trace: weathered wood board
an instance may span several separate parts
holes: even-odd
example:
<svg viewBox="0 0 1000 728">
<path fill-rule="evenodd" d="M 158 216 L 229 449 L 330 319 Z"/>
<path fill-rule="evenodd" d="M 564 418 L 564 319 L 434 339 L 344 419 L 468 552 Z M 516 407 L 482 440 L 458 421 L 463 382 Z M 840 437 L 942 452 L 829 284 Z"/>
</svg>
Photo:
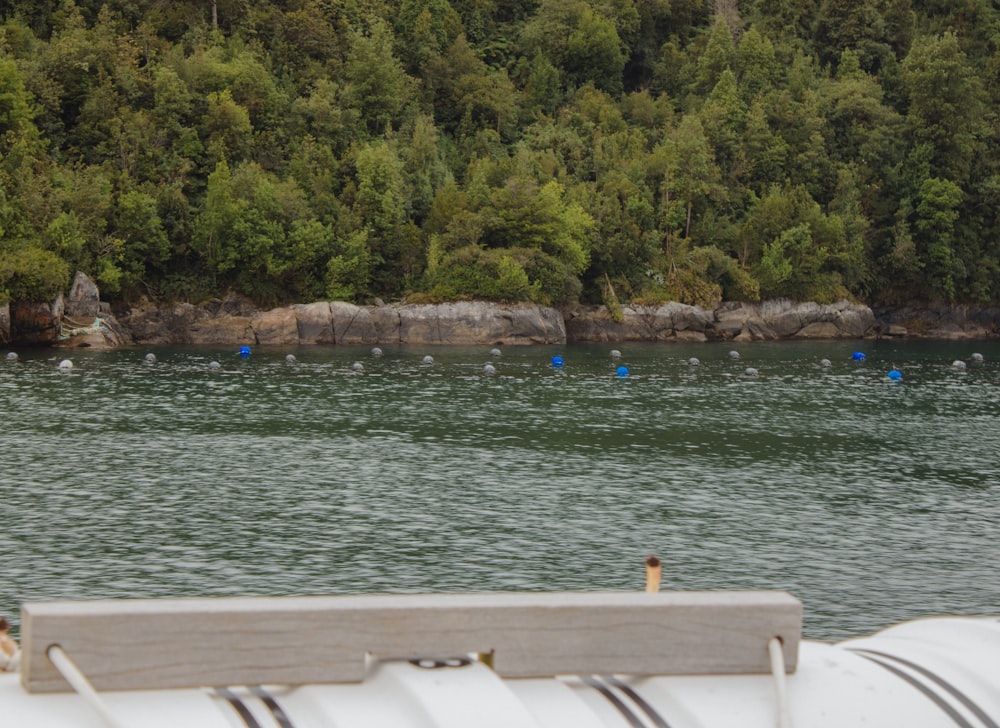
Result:
<svg viewBox="0 0 1000 728">
<path fill-rule="evenodd" d="M 58 643 L 98 690 L 155 689 L 231 685 L 355 682 L 365 679 L 367 655 L 381 660 L 491 653 L 494 671 L 507 678 L 581 674 L 729 674 L 770 672 L 767 643 L 775 635 L 783 640 L 786 670 L 795 670 L 801 630 L 802 604 L 785 592 L 721 591 L 717 592 L 510 593 L 122 600 L 31 603 L 22 606 L 22 683 L 29 692 L 67 691 L 69 687 L 46 656 L 47 647 Z"/>
</svg>

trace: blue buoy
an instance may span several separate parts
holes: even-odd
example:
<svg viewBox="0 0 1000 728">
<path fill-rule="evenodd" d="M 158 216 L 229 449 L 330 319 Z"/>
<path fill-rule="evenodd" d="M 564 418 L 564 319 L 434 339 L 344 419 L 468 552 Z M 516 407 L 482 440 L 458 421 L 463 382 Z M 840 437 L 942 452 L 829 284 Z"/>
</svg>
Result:
<svg viewBox="0 0 1000 728">
<path fill-rule="evenodd" d="M 619 366 L 616 371 L 617 377 L 622 378 L 627 378 L 629 375 L 629 369 L 625 366 Z"/>
<path fill-rule="evenodd" d="M 240 347 L 239 352 L 239 356 L 242 358 L 246 358 L 250 357 L 251 353 L 251 348 L 245 345 Z"/>
<path fill-rule="evenodd" d="M 864 352 L 857 351 L 853 353 L 852 358 L 855 361 L 866 361 L 866 356 Z"/>
<path fill-rule="evenodd" d="M 372 356 L 377 358 L 382 356 L 383 352 L 381 348 L 377 347 L 373 347 L 371 351 Z"/>
<path fill-rule="evenodd" d="M 893 381 L 898 381 L 902 380 L 902 374 L 898 369 L 893 369 L 888 372 L 888 378 Z"/>
<path fill-rule="evenodd" d="M 486 363 L 483 368 L 483 373 L 488 376 L 496 375 L 496 368 L 492 364 Z"/>
<path fill-rule="evenodd" d="M 557 368 L 562 368 L 564 364 L 564 359 L 560 356 L 554 356 L 551 360 L 552 367 Z"/>
</svg>

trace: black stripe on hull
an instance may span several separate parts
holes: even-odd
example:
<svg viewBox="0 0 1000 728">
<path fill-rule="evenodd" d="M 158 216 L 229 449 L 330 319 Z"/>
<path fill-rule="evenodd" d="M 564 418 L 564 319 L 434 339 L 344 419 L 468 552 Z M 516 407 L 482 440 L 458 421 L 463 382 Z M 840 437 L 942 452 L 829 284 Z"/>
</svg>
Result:
<svg viewBox="0 0 1000 728">
<path fill-rule="evenodd" d="M 958 701 L 978 718 L 986 728 L 1000 728 L 996 722 L 978 705 L 956 687 L 938 675 L 926 668 L 910 661 L 887 653 L 861 648 L 850 650 L 860 654 L 874 656 L 896 662 L 924 676 L 942 688 Z"/>
<path fill-rule="evenodd" d="M 216 688 L 217 695 L 225 700 L 234 710 L 239 716 L 247 728 L 263 728 L 254 716 L 236 693 L 227 688 Z"/>
<path fill-rule="evenodd" d="M 582 681 L 602 694 L 619 712 L 628 722 L 633 728 L 647 728 L 644 724 L 634 712 L 607 686 L 599 680 L 593 677 L 580 676 Z"/>
<path fill-rule="evenodd" d="M 920 691 L 940 708 L 961 728 L 977 728 L 967 721 L 957 710 L 930 687 L 908 673 L 872 655 L 859 650 L 853 650 L 857 654 L 880 666 L 899 677 Z"/>
<path fill-rule="evenodd" d="M 273 696 L 261 686 L 254 686 L 250 688 L 252 693 L 261 700 L 271 713 L 280 728 L 293 728 L 295 727 L 285 711 Z"/>
<path fill-rule="evenodd" d="M 649 718 L 656 728 L 670 728 L 670 726 L 666 721 L 651 704 L 647 701 L 631 686 L 614 676 L 604 676 L 602 679 L 608 684 L 618 689 L 632 700 Z"/>
</svg>

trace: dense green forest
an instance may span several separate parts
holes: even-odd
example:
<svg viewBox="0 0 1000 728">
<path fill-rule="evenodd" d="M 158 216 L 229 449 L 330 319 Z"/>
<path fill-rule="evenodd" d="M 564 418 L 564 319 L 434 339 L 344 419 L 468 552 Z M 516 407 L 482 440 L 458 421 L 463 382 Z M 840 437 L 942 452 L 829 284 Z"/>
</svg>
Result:
<svg viewBox="0 0 1000 728">
<path fill-rule="evenodd" d="M 873 302 L 1000 302 L 1000 11 L 988 0 L 248 0 L 25 0 L 0 3 L 0 301 L 45 300 L 65 289 L 74 270 L 88 272 L 110 300 L 198 301 L 235 290 L 264 305 L 311 300 L 529 300 L 548 304 L 675 300 L 703 305 L 775 297 L 825 301 L 846 297 Z"/>
</svg>

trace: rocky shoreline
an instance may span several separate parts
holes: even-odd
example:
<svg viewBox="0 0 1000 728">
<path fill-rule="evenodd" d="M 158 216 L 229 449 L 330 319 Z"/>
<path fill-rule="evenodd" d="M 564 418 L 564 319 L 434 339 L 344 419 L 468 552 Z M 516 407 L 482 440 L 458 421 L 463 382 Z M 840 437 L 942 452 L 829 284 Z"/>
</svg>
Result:
<svg viewBox="0 0 1000 728">
<path fill-rule="evenodd" d="M 342 302 L 315 302 L 259 311 L 248 299 L 233 295 L 197 306 L 187 303 L 158 306 L 149 303 L 117 311 L 101 301 L 96 286 L 82 273 L 76 277 L 68 295 L 49 303 L 0 307 L 0 343 L 103 348 L 150 345 L 249 345 L 470 344 L 511 345 L 646 341 L 659 342 L 756 341 L 786 339 L 826 339 L 905 338 L 978 339 L 1000 337 L 1000 308 L 960 306 L 901 307 L 877 310 L 845 301 L 825 305 L 778 300 L 755 303 L 726 303 L 713 310 L 673 302 L 657 306 L 624 305 L 618 321 L 605 306 L 577 306 L 562 310 L 530 304 L 502 304 L 483 302 L 359 305 Z"/>
</svg>

